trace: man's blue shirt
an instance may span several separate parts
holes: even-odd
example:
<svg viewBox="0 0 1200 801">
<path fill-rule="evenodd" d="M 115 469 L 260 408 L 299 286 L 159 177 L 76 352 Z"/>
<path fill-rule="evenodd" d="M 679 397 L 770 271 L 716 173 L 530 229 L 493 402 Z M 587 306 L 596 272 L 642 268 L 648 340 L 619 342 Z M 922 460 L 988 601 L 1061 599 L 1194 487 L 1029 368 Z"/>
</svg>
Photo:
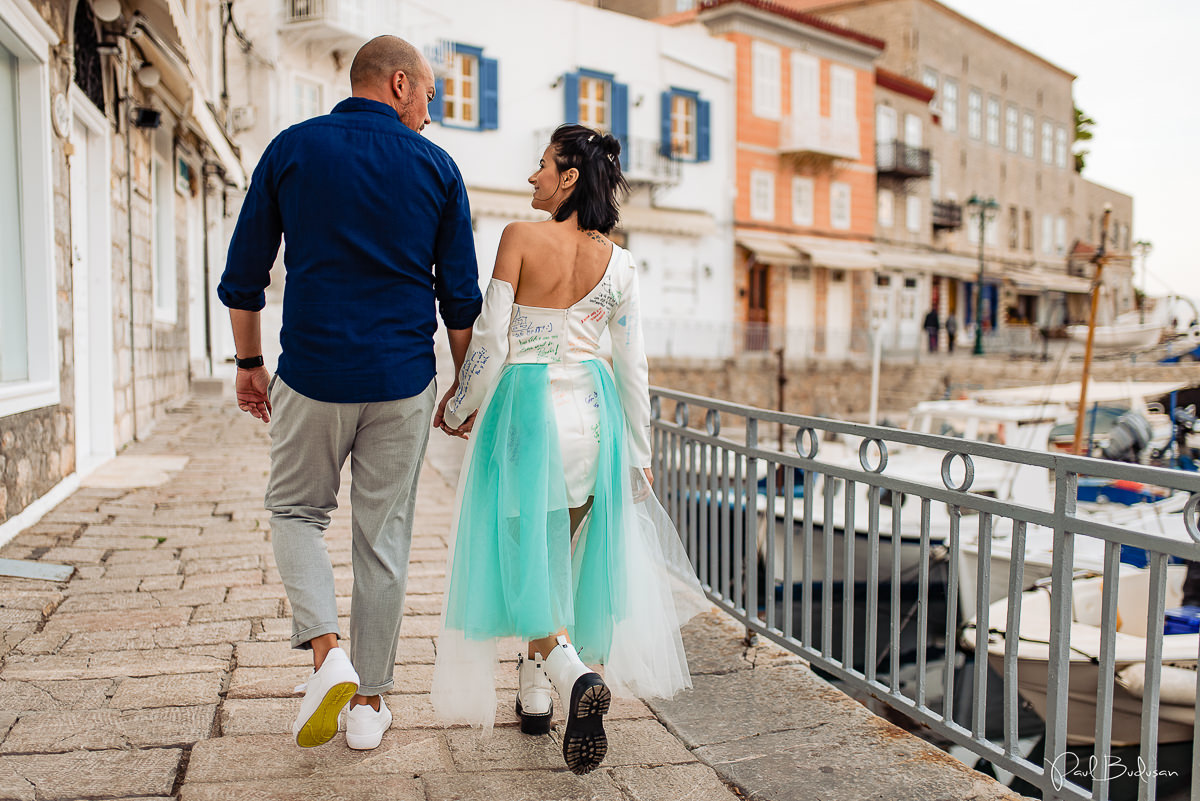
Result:
<svg viewBox="0 0 1200 801">
<path fill-rule="evenodd" d="M 354 96 L 339 103 L 330 114 L 305 121 L 280 133 L 268 146 L 256 168 L 232 238 L 217 295 L 228 308 L 261 311 L 282 235 L 286 276 L 278 374 L 293 390 L 318 401 L 348 403 L 395 400 L 420 394 L 434 377 L 435 298 L 443 322 L 450 329 L 470 328 L 482 307 L 468 198 L 457 166 L 443 150 L 404 125 L 390 106 Z"/>
</svg>

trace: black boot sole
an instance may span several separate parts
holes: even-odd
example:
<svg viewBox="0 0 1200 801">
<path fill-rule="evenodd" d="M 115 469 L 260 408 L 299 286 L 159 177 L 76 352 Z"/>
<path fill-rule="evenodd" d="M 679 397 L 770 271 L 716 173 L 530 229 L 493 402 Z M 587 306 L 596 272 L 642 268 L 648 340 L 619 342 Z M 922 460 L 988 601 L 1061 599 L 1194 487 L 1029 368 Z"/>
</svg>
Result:
<svg viewBox="0 0 1200 801">
<path fill-rule="evenodd" d="M 581 775 L 589 773 L 598 767 L 607 752 L 607 741 L 603 726 L 603 716 L 608 712 L 611 700 L 611 693 L 599 675 L 593 672 L 585 674 L 577 679 L 572 691 L 568 718 L 563 738 L 563 754 L 566 765 L 573 773 Z"/>
<path fill-rule="evenodd" d="M 523 733 L 531 735 L 544 735 L 549 733 L 551 726 L 551 721 L 553 713 L 553 702 L 548 712 L 541 714 L 526 714 L 523 710 L 519 697 L 516 699 L 515 710 L 520 722 L 520 729 Z"/>
</svg>

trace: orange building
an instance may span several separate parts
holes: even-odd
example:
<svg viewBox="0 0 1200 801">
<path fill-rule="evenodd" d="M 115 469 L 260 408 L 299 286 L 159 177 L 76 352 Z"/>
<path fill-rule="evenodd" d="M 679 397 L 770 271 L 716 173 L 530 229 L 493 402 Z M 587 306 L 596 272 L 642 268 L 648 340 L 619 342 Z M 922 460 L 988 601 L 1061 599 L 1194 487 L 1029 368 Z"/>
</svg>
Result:
<svg viewBox="0 0 1200 801">
<path fill-rule="evenodd" d="M 661 20 L 668 24 L 699 23 L 736 46 L 737 90 L 736 115 L 735 290 L 746 350 L 783 349 L 792 358 L 837 358 L 866 350 L 870 292 L 879 262 L 872 244 L 876 214 L 875 132 L 875 62 L 885 42 L 767 0 L 706 0 L 695 10 Z"/>
</svg>

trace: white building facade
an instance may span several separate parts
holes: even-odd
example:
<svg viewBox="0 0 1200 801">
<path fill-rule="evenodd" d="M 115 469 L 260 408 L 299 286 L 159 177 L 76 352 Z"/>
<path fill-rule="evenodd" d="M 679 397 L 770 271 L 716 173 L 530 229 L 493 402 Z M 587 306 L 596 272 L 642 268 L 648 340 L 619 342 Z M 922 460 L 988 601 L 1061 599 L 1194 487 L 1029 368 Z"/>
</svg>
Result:
<svg viewBox="0 0 1200 801">
<path fill-rule="evenodd" d="M 251 46 L 230 59 L 230 91 L 244 159 L 252 166 L 274 134 L 293 123 L 328 111 L 350 93 L 348 69 L 358 46 L 375 34 L 393 32 L 429 53 L 438 75 L 438 94 L 424 135 L 447 150 L 460 167 L 470 195 L 482 285 L 488 282 L 502 230 L 510 221 L 545 219 L 530 207 L 531 191 L 527 182 L 555 126 L 575 121 L 615 134 L 622 142 L 621 162 L 632 189 L 614 238 L 632 251 L 640 267 L 649 355 L 716 358 L 732 352 L 727 335 L 733 317 L 732 282 L 733 130 L 734 56 L 732 47 L 699 31 L 671 29 L 648 21 L 563 0 L 467 0 L 436 8 L 411 2 L 319 4 L 290 0 L 270 7 L 249 9 L 239 21 Z M 699 320 L 711 336 L 696 335 Z M 687 321 L 687 337 L 676 332 Z"/>
</svg>

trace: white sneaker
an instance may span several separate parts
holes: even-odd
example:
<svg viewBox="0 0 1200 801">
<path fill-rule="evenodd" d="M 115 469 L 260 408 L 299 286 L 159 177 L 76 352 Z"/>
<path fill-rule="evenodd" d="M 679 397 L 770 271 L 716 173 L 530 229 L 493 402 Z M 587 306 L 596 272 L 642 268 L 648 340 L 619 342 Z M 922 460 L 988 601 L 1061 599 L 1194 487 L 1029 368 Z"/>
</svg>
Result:
<svg viewBox="0 0 1200 801">
<path fill-rule="evenodd" d="M 392 721 L 392 715 L 384 700 L 380 697 L 380 708 L 377 713 L 369 704 L 359 704 L 348 709 L 345 716 L 346 726 L 346 743 L 349 748 L 357 750 L 368 750 L 376 748 L 380 743 L 383 735 L 388 729 Z"/>
<path fill-rule="evenodd" d="M 544 662 L 539 652 L 533 660 L 520 653 L 518 661 L 519 685 L 514 709 L 520 720 L 520 728 L 523 733 L 535 735 L 547 734 L 550 729 L 553 707 L 552 695 L 553 686 L 544 672 Z"/>
<path fill-rule="evenodd" d="M 586 774 L 597 768 L 607 753 L 607 741 L 603 726 L 603 717 L 609 710 L 611 695 L 602 678 L 583 663 L 572 645 L 563 636 L 559 636 L 557 645 L 544 662 L 544 669 L 566 709 L 567 722 L 563 737 L 563 753 L 565 764 L 576 774 Z"/>
<path fill-rule="evenodd" d="M 297 744 L 302 747 L 313 747 L 324 744 L 334 736 L 338 729 L 338 717 L 341 710 L 358 690 L 359 677 L 345 652 L 337 646 L 329 651 L 320 669 L 315 671 L 304 685 L 297 686 L 297 691 L 305 691 L 300 712 L 293 726 L 293 731 Z"/>
</svg>

